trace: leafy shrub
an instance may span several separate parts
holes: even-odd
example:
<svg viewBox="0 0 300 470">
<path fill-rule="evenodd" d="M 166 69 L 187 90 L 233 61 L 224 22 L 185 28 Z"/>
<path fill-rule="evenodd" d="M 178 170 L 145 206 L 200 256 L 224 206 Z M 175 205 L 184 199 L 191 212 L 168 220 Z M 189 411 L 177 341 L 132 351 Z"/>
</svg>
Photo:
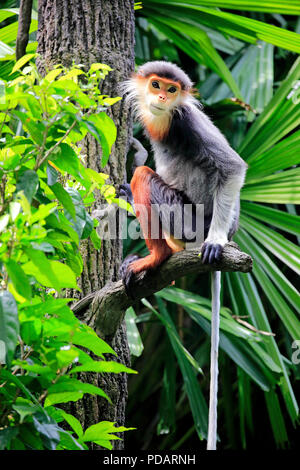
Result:
<svg viewBox="0 0 300 470">
<path fill-rule="evenodd" d="M 63 288 L 79 289 L 75 278 L 81 274 L 83 264 L 79 249 L 80 240 L 90 237 L 97 250 L 101 245 L 88 209 L 94 201 L 94 191 L 99 189 L 109 204 L 117 201 L 114 188 L 105 183 L 107 176 L 84 167 L 78 143 L 89 132 L 100 142 L 102 149 L 102 166 L 106 164 L 116 136 L 116 126 L 106 113 L 106 108 L 120 99 L 100 95 L 99 83 L 111 69 L 103 64 L 93 64 L 87 73 L 76 65 L 69 71 L 58 65 L 43 78 L 39 74 L 35 65 L 29 62 L 35 55 L 29 54 L 20 59 L 14 67 L 12 73 L 19 72 L 15 79 L 0 84 L 0 256 L 1 278 L 0 307 L 0 449 L 87 449 L 86 442 L 92 441 L 111 450 L 111 440 L 120 438 L 111 433 L 127 430 L 108 422 L 101 422 L 83 430 L 77 419 L 55 405 L 78 400 L 87 392 L 111 400 L 101 388 L 79 381 L 77 373 L 83 371 L 120 373 L 133 371 L 116 362 L 105 360 L 104 353 L 115 354 L 111 347 L 98 337 L 92 329 L 78 320 L 68 305 L 72 299 L 64 298 Z M 73 431 L 67 431 L 58 424 L 65 420 Z M 99 358 L 95 361 L 81 347 L 90 351 Z"/>
</svg>

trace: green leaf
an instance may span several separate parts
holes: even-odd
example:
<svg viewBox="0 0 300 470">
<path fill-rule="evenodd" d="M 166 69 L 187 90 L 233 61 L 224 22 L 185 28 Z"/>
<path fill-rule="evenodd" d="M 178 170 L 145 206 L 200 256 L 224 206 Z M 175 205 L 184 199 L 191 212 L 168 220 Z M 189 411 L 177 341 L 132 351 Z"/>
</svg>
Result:
<svg viewBox="0 0 300 470">
<path fill-rule="evenodd" d="M 44 141 L 44 135 L 46 131 L 46 129 L 44 125 L 41 121 L 35 121 L 29 117 L 28 116 L 27 114 L 17 110 L 14 110 L 13 113 L 23 123 L 24 128 L 30 135 L 33 141 L 40 146 L 42 146 Z"/>
<path fill-rule="evenodd" d="M 63 417 L 75 432 L 80 439 L 83 435 L 83 430 L 80 421 L 72 415 L 68 413 L 67 414 L 64 410 L 60 410 L 61 413 Z"/>
<path fill-rule="evenodd" d="M 4 231 L 6 228 L 9 222 L 9 214 L 6 214 L 0 217 L 0 233 Z"/>
<path fill-rule="evenodd" d="M 57 203 L 50 203 L 48 204 L 40 204 L 37 210 L 35 212 L 33 208 L 33 212 L 30 217 L 28 221 L 29 225 L 32 225 L 37 222 L 45 220 L 47 217 L 57 209 Z"/>
<path fill-rule="evenodd" d="M 18 180 L 17 184 L 16 191 L 23 191 L 25 195 L 29 202 L 30 204 L 32 201 L 32 199 L 36 193 L 39 186 L 39 180 L 38 176 L 36 172 L 32 170 L 26 170 L 20 177 Z"/>
<path fill-rule="evenodd" d="M 265 250 L 258 244 L 253 239 L 250 235 L 251 234 L 246 232 L 241 228 L 236 237 L 238 241 L 250 252 L 252 256 L 260 266 L 266 273 L 270 279 L 277 287 L 285 297 L 290 304 L 294 306 L 296 312 L 298 310 L 300 301 L 300 295 L 296 288 L 292 284 L 285 276 L 282 271 L 267 254 Z"/>
<path fill-rule="evenodd" d="M 19 9 L 17 8 L 10 8 L 12 9 L 5 8 L 1 8 L 0 13 L 0 22 L 4 21 L 6 19 L 15 15 L 19 13 Z"/>
<path fill-rule="evenodd" d="M 95 127 L 97 131 L 100 136 L 100 142 L 103 150 L 103 154 L 101 162 L 101 166 L 104 167 L 107 163 L 111 150 L 112 146 L 115 142 L 117 133 L 115 124 L 109 116 L 105 112 L 101 112 L 97 114 L 94 114 L 88 118 L 85 122 L 90 125 L 92 123 Z"/>
<path fill-rule="evenodd" d="M 73 344 L 86 348 L 90 350 L 95 354 L 101 357 L 106 353 L 116 355 L 115 351 L 103 340 L 97 336 L 95 332 L 88 326 L 84 326 L 84 330 L 76 330 L 72 336 L 71 340 Z"/>
<path fill-rule="evenodd" d="M 296 15 L 300 14 L 300 7 L 297 1 L 289 0 L 250 0 L 201 0 L 201 2 L 198 0 L 188 0 L 187 2 L 183 2 L 183 0 L 165 0 L 164 3 L 167 4 L 178 4 L 187 3 L 191 5 L 199 5 L 200 2 L 202 6 L 221 8 L 233 10 L 237 10 L 262 12 L 277 13 Z M 152 0 L 153 3 L 161 3 L 161 0 Z"/>
<path fill-rule="evenodd" d="M 66 241 L 72 241 L 78 246 L 79 242 L 79 238 L 77 233 L 71 226 L 69 220 L 61 213 L 56 214 L 51 214 L 46 220 L 48 228 L 56 229 L 48 234 L 49 239 L 59 240 Z"/>
<path fill-rule="evenodd" d="M 147 0 L 147 3 L 143 5 L 142 14 L 151 20 L 152 16 L 156 13 L 157 16 L 167 18 L 173 14 L 182 21 L 182 30 L 184 30 L 186 23 L 199 25 L 203 24 L 221 32 L 226 35 L 230 35 L 247 42 L 254 43 L 259 39 L 277 46 L 296 52 L 300 52 L 300 39 L 297 34 L 287 30 L 245 16 L 224 12 L 214 8 L 206 8 L 198 3 L 196 5 L 191 2 L 182 2 L 182 0 Z"/>
<path fill-rule="evenodd" d="M 245 291 L 247 294 L 243 298 L 249 298 L 249 302 L 247 306 L 241 305 L 241 311 L 243 315 L 246 307 L 247 314 L 250 314 L 252 320 L 255 327 L 263 331 L 272 332 L 272 330 L 262 302 L 259 294 L 251 274 L 249 273 L 239 277 L 236 273 L 226 274 L 227 281 L 238 277 L 240 283 L 245 283 Z M 299 409 L 297 403 L 289 378 L 287 369 L 275 340 L 273 336 L 268 336 L 264 338 L 264 343 L 266 350 L 283 372 L 280 383 L 280 388 L 286 404 L 288 411 L 293 422 L 297 419 Z M 237 296 L 235 289 L 230 288 L 229 291 L 234 306 L 238 305 L 241 299 L 241 296 Z M 240 237 L 241 230 L 240 232 L 239 230 L 237 240 L 243 250 L 244 246 Z M 235 307 L 235 311 L 236 315 L 241 315 L 237 307 Z"/>
<path fill-rule="evenodd" d="M 90 238 L 92 242 L 95 249 L 96 250 L 100 250 L 101 248 L 102 241 L 101 240 L 97 233 L 96 229 L 95 229 L 91 232 L 90 237 Z"/>
<path fill-rule="evenodd" d="M 51 450 L 55 450 L 57 445 L 60 440 L 60 436 L 59 436 L 57 423 L 46 414 L 38 413 L 33 416 L 33 422 L 34 426 L 39 434 L 40 434 L 44 444 L 47 449 Z"/>
<path fill-rule="evenodd" d="M 106 180 L 109 176 L 109 175 L 103 173 L 99 173 L 94 170 L 90 168 L 87 168 L 85 171 L 88 176 L 92 182 L 96 183 L 100 186 L 104 185 Z"/>
<path fill-rule="evenodd" d="M 92 361 L 84 364 L 84 365 L 73 368 L 70 372 L 71 373 L 84 372 L 84 371 L 88 372 L 113 373 L 121 373 L 123 372 L 136 374 L 137 372 L 136 371 L 125 366 L 123 364 L 112 361 Z"/>
<path fill-rule="evenodd" d="M 60 428 L 59 430 L 60 440 L 60 441 L 57 447 L 57 450 L 66 450 L 70 451 L 77 450 L 88 450 L 88 447 L 84 444 L 80 444 L 71 434 L 71 433 Z"/>
<path fill-rule="evenodd" d="M 60 290 L 60 285 L 55 273 L 52 268 L 51 263 L 43 252 L 28 247 L 26 251 L 28 256 L 31 261 L 28 262 L 23 265 L 23 268 L 26 274 L 33 275 L 36 279 L 39 282 L 47 287 L 53 287 L 57 290 Z"/>
<path fill-rule="evenodd" d="M 18 312 L 16 303 L 14 298 L 10 292 L 6 291 L 0 291 L 0 340 L 5 344 L 6 350 L 6 360 L 8 367 L 12 360 L 16 346 L 18 342 L 19 328 Z"/>
<path fill-rule="evenodd" d="M 266 43 L 261 43 L 258 45 L 250 45 L 239 53 L 239 60 L 236 61 L 236 55 L 226 61 L 227 67 L 232 67 L 231 71 L 233 78 L 236 82 L 244 101 L 252 107 L 256 113 L 261 113 L 272 97 L 273 93 L 273 46 Z M 204 94 L 207 104 L 216 103 L 232 96 L 232 92 L 225 81 L 218 81 L 221 83 L 216 86 L 215 81 L 215 76 L 211 75 L 204 83 L 199 91 Z M 251 114 L 248 112 L 248 119 L 251 119 Z M 235 59 L 234 66 L 231 65 Z"/>
<path fill-rule="evenodd" d="M 241 199 L 249 199 L 255 201 L 285 203 L 296 203 L 300 202 L 300 193 L 299 189 L 300 181 L 300 172 L 298 168 L 279 172 L 272 175 L 256 178 L 257 179 L 252 178 L 243 188 L 241 194 Z"/>
<path fill-rule="evenodd" d="M 16 63 L 13 68 L 11 74 L 19 70 L 28 62 L 34 57 L 35 57 L 35 54 L 27 54 L 23 56 L 16 62 Z"/>
<path fill-rule="evenodd" d="M 42 251 L 29 248 L 26 248 L 26 252 L 31 260 L 23 265 L 24 271 L 28 274 L 35 276 L 38 282 L 47 287 L 54 287 L 57 291 L 64 287 L 77 288 L 76 277 L 73 271 L 66 265 L 58 261 L 50 261 Z"/>
<path fill-rule="evenodd" d="M 15 384 L 24 394 L 27 398 L 37 405 L 40 406 L 40 410 L 43 414 L 44 410 L 40 405 L 38 401 L 28 388 L 22 383 L 23 377 L 18 378 L 17 376 L 12 374 L 9 370 L 1 368 L 3 369 L 1 370 L 0 371 L 0 375 L 2 380 L 11 383 Z"/>
<path fill-rule="evenodd" d="M 0 430 L 0 450 L 3 450 L 7 449 L 12 439 L 13 439 L 17 436 L 19 432 L 19 428 L 16 426 L 12 427 L 5 428 Z"/>
<path fill-rule="evenodd" d="M 79 391 L 72 391 L 68 392 L 54 393 L 47 396 L 45 402 L 45 407 L 60 403 L 76 402 L 77 401 L 83 397 L 83 393 Z"/>
<path fill-rule="evenodd" d="M 19 214 L 21 209 L 21 207 L 20 203 L 16 202 L 11 202 L 9 205 L 9 211 L 11 220 L 14 222 L 16 218 Z"/>
<path fill-rule="evenodd" d="M 253 272 L 259 283 L 262 287 L 268 299 L 273 305 L 276 312 L 291 335 L 295 339 L 299 338 L 300 332 L 300 328 L 298 319 L 289 307 L 273 284 L 267 277 L 266 272 L 270 272 L 271 269 L 265 268 L 263 261 L 259 262 L 261 263 L 255 265 Z M 240 239 L 243 247 L 245 239 L 247 239 L 247 245 L 253 249 L 253 241 L 250 236 L 243 234 L 241 237 L 240 233 L 238 239 Z M 297 297 L 299 302 L 299 296 L 290 288 L 293 298 Z M 274 273 L 271 272 L 271 276 L 272 276 L 274 280 Z M 275 281 L 280 283 L 280 278 Z"/>
<path fill-rule="evenodd" d="M 137 357 L 139 357 L 142 353 L 144 348 L 141 337 L 135 322 L 136 316 L 134 309 L 131 307 L 126 310 L 125 317 L 127 333 L 127 338 L 130 351 L 131 354 Z"/>
<path fill-rule="evenodd" d="M 64 245 L 65 257 L 65 263 L 70 267 L 77 277 L 81 275 L 83 268 L 83 262 L 81 254 L 78 250 L 74 251 L 74 247 L 66 244 Z"/>
<path fill-rule="evenodd" d="M 45 450 L 41 437 L 36 431 L 32 423 L 24 423 L 22 426 L 21 430 L 22 436 L 22 441 L 26 446 L 27 449 L 41 450 Z"/>
<path fill-rule="evenodd" d="M 228 356 L 248 374 L 264 391 L 268 391 L 276 382 L 274 375 L 267 369 L 257 356 L 255 357 L 244 342 L 220 331 L 220 348 L 224 350 Z M 208 321 L 200 316 L 196 316 L 195 313 L 186 307 L 186 310 L 194 321 L 197 322 L 210 338 L 211 331 L 211 327 Z"/>
<path fill-rule="evenodd" d="M 188 291 L 173 287 L 172 289 L 166 288 L 159 292 L 157 295 L 169 301 L 174 302 L 190 309 L 209 320 L 211 319 L 211 304 L 210 300 Z M 221 308 L 220 327 L 221 331 L 227 332 L 239 337 L 246 339 L 255 339 L 255 334 L 251 331 L 245 328 L 232 319 L 231 315 L 228 314 L 224 308 Z"/>
<path fill-rule="evenodd" d="M 49 159 L 55 163 L 55 166 L 73 176 L 76 178 L 81 176 L 80 172 L 82 168 L 79 158 L 76 153 L 71 146 L 65 143 L 62 143 L 58 146 L 59 152 L 57 152 L 57 147 L 55 153 L 51 153 Z"/>
<path fill-rule="evenodd" d="M 76 214 L 74 204 L 72 199 L 68 192 L 65 190 L 61 184 L 57 182 L 57 183 L 51 185 L 50 188 L 51 190 L 55 195 L 58 200 L 62 205 L 69 213 L 74 220 L 76 218 Z"/>
<path fill-rule="evenodd" d="M 300 57 L 294 63 L 287 76 L 280 86 L 267 106 L 251 127 L 239 148 L 239 152 L 248 162 L 252 162 L 264 152 L 299 125 L 297 116 L 299 112 L 299 107 L 293 100 L 293 96 L 290 95 L 293 88 L 293 84 L 300 78 Z"/>
<path fill-rule="evenodd" d="M 203 373 L 199 365 L 190 353 L 186 349 L 183 345 L 178 334 L 174 324 L 171 318 L 163 304 L 159 298 L 158 300 L 160 307 L 160 315 L 147 300 L 143 299 L 142 301 L 161 321 L 165 326 L 172 345 L 176 347 L 179 354 L 182 353 L 195 369 L 198 372 Z M 159 297 L 159 294 L 156 296 Z"/>
<path fill-rule="evenodd" d="M 17 292 L 23 297 L 27 299 L 31 299 L 31 287 L 29 281 L 22 268 L 19 264 L 11 259 L 6 261 L 5 265 L 9 276 Z"/>
<path fill-rule="evenodd" d="M 59 370 L 60 369 L 64 368 L 70 365 L 77 360 L 78 360 L 78 354 L 76 348 L 74 348 L 69 345 L 63 347 L 62 346 L 60 350 L 56 352 L 56 357 Z"/>
<path fill-rule="evenodd" d="M 97 63 L 93 63 L 90 68 L 89 71 L 89 73 L 94 73 L 96 71 L 101 70 L 112 71 L 113 69 L 109 66 L 107 64 Z"/>
<path fill-rule="evenodd" d="M 298 216 L 290 214 L 286 212 L 266 206 L 260 205 L 253 203 L 242 201 L 241 207 L 243 212 L 255 218 L 271 225 L 280 229 L 296 235 L 300 235 L 300 219 Z"/>
<path fill-rule="evenodd" d="M 71 399 L 70 401 L 75 401 L 82 397 L 86 393 L 103 397 L 111 403 L 110 399 L 104 391 L 100 388 L 92 384 L 82 382 L 76 379 L 68 377 L 62 377 L 56 384 L 52 385 L 48 388 L 48 394 L 45 403 L 45 407 L 59 403 L 65 402 L 68 393 L 78 392 L 81 396 L 75 400 Z"/>
<path fill-rule="evenodd" d="M 73 228 L 77 233 L 79 238 L 81 239 L 87 222 L 87 213 L 80 194 L 78 191 L 72 188 L 66 188 L 66 190 L 70 196 L 73 202 L 75 208 L 75 212 L 76 218 L 73 218 L 71 214 L 65 209 L 65 214 L 66 218 L 70 221 Z"/>
<path fill-rule="evenodd" d="M 247 230 L 261 243 L 265 246 L 267 250 L 271 251 L 274 255 L 280 259 L 293 270 L 297 273 L 300 273 L 300 266 L 299 262 L 300 258 L 300 251 L 298 247 L 280 234 L 262 224 L 254 219 L 243 214 L 241 214 L 240 221 L 241 226 Z"/>
<path fill-rule="evenodd" d="M 56 68 L 51 71 L 46 75 L 44 80 L 48 82 L 50 82 L 54 81 L 63 70 L 62 68 Z"/>
<path fill-rule="evenodd" d="M 84 442 L 92 441 L 96 442 L 101 440 L 102 441 L 108 441 L 117 439 L 121 439 L 111 433 L 122 432 L 130 430 L 134 430 L 136 428 L 127 428 L 123 426 L 115 427 L 115 423 L 106 421 L 103 421 L 98 423 L 87 428 L 81 440 Z"/>
<path fill-rule="evenodd" d="M 91 234 L 93 230 L 94 225 L 93 220 L 89 214 L 90 213 L 86 212 L 86 221 L 81 237 L 81 239 L 85 239 L 89 237 Z"/>
<path fill-rule="evenodd" d="M 22 423 L 27 416 L 30 416 L 39 411 L 40 411 L 40 408 L 32 403 L 27 399 L 25 399 L 21 397 L 17 397 L 16 402 L 12 407 L 20 416 L 20 423 Z"/>
<path fill-rule="evenodd" d="M 52 378 L 56 378 L 53 372 L 49 366 L 46 366 L 38 364 L 28 364 L 26 361 L 16 360 L 15 359 L 14 363 L 19 366 L 26 371 L 43 376 L 49 380 Z M 30 322 L 25 322 L 25 325 L 28 323 L 32 323 Z M 22 324 L 22 328 L 23 326 L 24 324 Z"/>
<path fill-rule="evenodd" d="M 272 428 L 273 434 L 276 442 L 278 446 L 282 446 L 288 442 L 289 440 L 285 424 L 284 418 L 282 414 L 280 405 L 277 394 L 272 390 L 265 394 L 266 402 L 268 410 Z"/>
<path fill-rule="evenodd" d="M 291 167 L 300 163 L 300 131 L 296 131 L 270 148 L 270 149 L 258 155 L 251 163 L 247 171 L 246 181 L 248 181 L 252 178 L 257 178 L 257 177 L 271 174 L 276 171 L 285 169 Z"/>
<path fill-rule="evenodd" d="M 48 186 L 50 186 L 54 185 L 57 181 L 59 175 L 55 168 L 50 164 L 49 165 L 49 160 L 48 162 L 46 171 L 47 173 L 47 182 Z"/>
</svg>

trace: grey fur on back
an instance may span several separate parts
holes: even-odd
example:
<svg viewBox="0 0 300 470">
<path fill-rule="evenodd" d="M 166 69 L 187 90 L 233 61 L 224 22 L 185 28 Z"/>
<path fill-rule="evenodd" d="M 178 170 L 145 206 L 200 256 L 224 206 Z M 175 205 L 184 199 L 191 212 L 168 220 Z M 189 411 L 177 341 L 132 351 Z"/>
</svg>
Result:
<svg viewBox="0 0 300 470">
<path fill-rule="evenodd" d="M 213 213 L 213 199 L 216 192 L 226 181 L 230 177 L 240 173 L 246 165 L 239 155 L 232 149 L 224 136 L 206 115 L 194 105 L 190 103 L 184 106 L 185 110 L 174 114 L 169 134 L 165 140 L 160 142 L 156 141 L 152 142 L 157 173 L 162 177 L 164 181 L 172 187 L 183 191 L 193 203 L 204 204 L 206 216 Z M 239 213 L 239 197 L 237 197 L 235 214 L 230 233 L 231 237 L 236 230 Z"/>
</svg>

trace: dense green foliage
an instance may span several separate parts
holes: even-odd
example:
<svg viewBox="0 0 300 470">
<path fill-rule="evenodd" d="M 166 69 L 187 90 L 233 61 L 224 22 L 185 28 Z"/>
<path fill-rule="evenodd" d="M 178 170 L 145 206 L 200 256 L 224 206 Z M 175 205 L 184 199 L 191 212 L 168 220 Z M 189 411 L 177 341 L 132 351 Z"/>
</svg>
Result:
<svg viewBox="0 0 300 470">
<path fill-rule="evenodd" d="M 1 176 L 0 237 L 1 290 L 0 295 L 0 344 L 1 348 L 0 367 L 0 449 L 87 449 L 86 443 L 92 441 L 107 448 L 112 448 L 110 441 L 119 437 L 112 433 L 127 430 L 108 422 L 100 422 L 83 431 L 78 420 L 55 405 L 79 400 L 86 393 L 99 395 L 110 401 L 102 389 L 79 380 L 78 373 L 84 371 L 103 373 L 134 372 L 117 362 L 105 359 L 104 353 L 115 354 L 111 347 L 98 337 L 92 329 L 79 321 L 68 306 L 72 300 L 63 296 L 63 288 L 78 289 L 76 278 L 81 274 L 83 265 L 79 249 L 80 240 L 90 237 L 96 249 L 100 249 L 101 243 L 88 210 L 94 200 L 95 189 L 101 191 L 108 203 L 117 202 L 114 188 L 104 182 L 108 176 L 84 167 L 78 143 L 89 131 L 101 144 L 103 166 L 107 160 L 116 135 L 115 125 L 105 112 L 106 107 L 120 99 L 99 95 L 99 81 L 105 78 L 111 68 L 102 64 L 93 64 L 87 73 L 77 67 L 67 70 L 57 66 L 42 79 L 33 63 L 29 63 L 34 57 L 31 53 L 21 58 L 11 71 L 16 78 L 2 83 L 0 97 L 0 172 Z M 66 421 L 72 430 L 67 431 L 59 425 L 60 421 Z M 93 352 L 98 359 L 94 360 L 85 350 Z M 84 84 L 79 84 L 78 76 L 84 77 Z"/>
<path fill-rule="evenodd" d="M 300 47 L 300 9 L 298 0 L 187 0 L 146 0 L 136 3 L 136 63 L 157 59 L 171 60 L 182 66 L 192 77 L 206 111 L 249 165 L 246 182 L 241 194 L 241 222 L 235 241 L 255 259 L 252 274 L 227 273 L 223 278 L 220 342 L 219 448 L 294 447 L 299 410 L 294 392 L 300 369 L 292 358 L 300 338 L 298 310 L 300 303 L 295 283 L 299 274 L 299 247 L 300 224 L 295 207 L 299 204 L 300 106 L 300 63 L 297 57 Z M 90 236 L 98 250 L 101 244 L 87 210 L 92 202 L 95 188 L 104 193 L 110 202 L 115 201 L 115 189 L 105 184 L 105 176 L 84 168 L 77 142 L 89 131 L 100 141 L 103 149 L 103 164 L 107 160 L 116 130 L 101 108 L 114 102 L 99 95 L 96 82 L 106 73 L 105 67 L 83 76 L 85 86 L 79 85 L 76 77 L 84 71 L 76 66 L 67 78 L 64 70 L 55 78 L 58 68 L 42 81 L 32 64 L 21 73 L 13 70 L 18 9 L 0 10 L 0 80 L 0 98 L 6 95 L 7 102 L 0 101 L 2 195 L 1 241 L 2 281 L 1 312 L 11 312 L 0 325 L 6 349 L 1 348 L 1 421 L 0 443 L 2 448 L 80 448 L 103 432 L 101 444 L 108 446 L 115 428 L 112 423 L 100 423 L 83 432 L 77 420 L 59 409 L 56 404 L 78 399 L 84 393 L 104 393 L 88 384 L 75 385 L 77 361 L 95 371 L 99 367 L 121 367 L 103 360 L 107 346 L 89 329 L 78 322 L 67 305 L 68 301 L 58 296 L 62 288 L 76 288 L 76 277 L 81 273 L 81 260 L 78 250 L 80 239 Z M 209 284 L 207 276 L 186 278 L 126 312 L 128 339 L 138 376 L 130 376 L 127 423 L 145 431 L 127 434 L 127 448 L 177 449 L 199 447 L 198 439 L 206 436 L 209 377 L 210 315 Z M 27 53 L 35 53 L 37 16 L 34 12 Z M 145 253 L 144 242 L 125 240 L 124 251 Z M 102 359 L 95 363 L 79 346 L 87 348 Z M 74 433 L 67 432 L 57 425 L 66 420 Z M 49 109 L 39 109 L 44 99 L 49 100 Z M 7 9 L 15 6 L 14 0 L 5 0 Z M 134 132 L 147 145 L 137 125 Z"/>
<path fill-rule="evenodd" d="M 252 446 L 283 447 L 293 446 L 299 411 L 296 396 L 296 381 L 299 377 L 299 365 L 291 360 L 300 338 L 299 307 L 299 294 L 294 286 L 299 272 L 300 251 L 297 245 L 300 233 L 300 221 L 294 205 L 299 204 L 300 172 L 299 168 L 300 78 L 300 62 L 295 53 L 300 51 L 299 19 L 287 14 L 300 14 L 299 2 L 289 1 L 282 2 L 264 1 L 214 1 L 146 0 L 137 14 L 136 59 L 138 64 L 155 59 L 173 60 L 191 75 L 206 111 L 249 165 L 245 185 L 241 193 L 241 211 L 240 228 L 234 239 L 242 249 L 253 257 L 254 267 L 251 274 L 227 273 L 223 277 L 220 343 L 219 448 L 248 448 Z M 129 378 L 130 387 L 129 420 L 138 428 L 148 420 L 148 434 L 139 441 L 141 446 L 178 449 L 197 445 L 195 430 L 201 438 L 206 435 L 209 376 L 210 288 L 207 275 L 186 278 L 158 294 L 143 308 L 136 321 L 141 325 L 140 352 L 144 342 L 144 353 L 133 363 L 140 376 Z M 139 249 L 145 254 L 144 244 L 128 243 L 124 247 L 129 252 Z M 230 12 L 213 9 L 209 6 L 230 8 Z M 144 413 L 139 413 L 136 401 L 137 396 Z M 129 443 L 136 442 L 137 436 L 128 436 Z M 135 135 L 143 139 L 137 126 Z M 250 12 L 236 11 L 249 8 Z"/>
</svg>

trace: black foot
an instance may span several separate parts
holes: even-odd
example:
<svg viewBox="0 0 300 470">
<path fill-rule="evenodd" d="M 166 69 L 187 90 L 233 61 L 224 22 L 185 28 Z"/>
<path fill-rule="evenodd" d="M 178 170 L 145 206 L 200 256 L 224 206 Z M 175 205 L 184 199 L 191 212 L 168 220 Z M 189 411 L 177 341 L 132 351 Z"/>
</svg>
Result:
<svg viewBox="0 0 300 470">
<path fill-rule="evenodd" d="M 132 205 L 133 205 L 134 201 L 133 196 L 130 185 L 129 183 L 123 183 L 125 184 L 121 184 L 119 188 L 119 196 L 126 197 L 128 202 Z"/>
<path fill-rule="evenodd" d="M 205 264 L 211 264 L 220 260 L 222 254 L 223 248 L 220 244 L 218 244 L 204 243 L 202 247 L 201 256 L 202 262 Z"/>
<path fill-rule="evenodd" d="M 119 273 L 125 288 L 126 294 L 131 298 L 135 298 L 134 293 L 133 284 L 134 274 L 130 268 L 130 264 L 134 261 L 139 260 L 140 256 L 136 254 L 129 254 L 124 260 L 120 268 Z"/>
</svg>

